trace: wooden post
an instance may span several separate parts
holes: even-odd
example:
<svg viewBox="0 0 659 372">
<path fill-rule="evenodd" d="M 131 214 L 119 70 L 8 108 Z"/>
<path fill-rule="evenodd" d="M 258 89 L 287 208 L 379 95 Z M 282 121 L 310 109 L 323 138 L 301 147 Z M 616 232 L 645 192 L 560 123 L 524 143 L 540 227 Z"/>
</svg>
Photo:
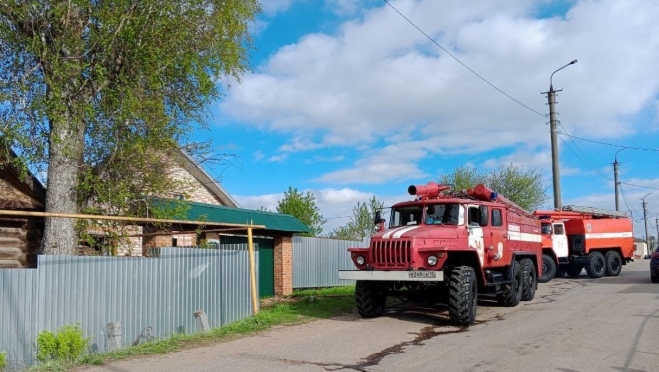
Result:
<svg viewBox="0 0 659 372">
<path fill-rule="evenodd" d="M 112 323 L 108 323 L 106 326 L 106 352 L 110 352 L 115 351 L 121 349 L 122 339 L 121 321 L 117 321 Z"/>
<path fill-rule="evenodd" d="M 248 240 L 249 260 L 250 280 L 251 288 L 251 292 L 253 311 L 254 315 L 258 314 L 258 301 L 256 287 L 255 260 L 255 256 L 253 243 L 252 228 L 252 220 L 247 228 L 248 234 Z"/>
</svg>

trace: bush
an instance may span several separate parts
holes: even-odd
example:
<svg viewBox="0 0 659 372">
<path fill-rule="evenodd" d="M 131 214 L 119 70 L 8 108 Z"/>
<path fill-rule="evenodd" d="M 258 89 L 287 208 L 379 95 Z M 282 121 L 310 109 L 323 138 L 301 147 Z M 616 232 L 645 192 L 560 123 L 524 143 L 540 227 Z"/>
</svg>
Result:
<svg viewBox="0 0 659 372">
<path fill-rule="evenodd" d="M 56 337 L 52 332 L 46 331 L 42 331 L 37 338 L 37 359 L 42 362 L 45 362 L 56 358 L 57 350 L 57 341 Z"/>
<path fill-rule="evenodd" d="M 6 356 L 5 352 L 0 352 L 0 371 L 3 370 L 6 366 Z"/>
<path fill-rule="evenodd" d="M 48 331 L 44 331 L 39 334 L 37 338 L 37 347 L 38 345 L 37 359 L 42 362 L 46 362 L 51 360 L 70 361 L 74 361 L 80 357 L 85 351 L 88 345 L 88 339 L 84 338 L 83 332 L 78 325 L 69 325 L 63 327 L 55 334 Z"/>
</svg>

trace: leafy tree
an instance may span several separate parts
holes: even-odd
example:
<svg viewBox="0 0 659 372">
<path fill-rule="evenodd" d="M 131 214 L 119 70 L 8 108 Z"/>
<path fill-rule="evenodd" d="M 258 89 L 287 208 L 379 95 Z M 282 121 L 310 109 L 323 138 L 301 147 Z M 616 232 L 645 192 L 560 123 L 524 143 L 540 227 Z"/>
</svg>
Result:
<svg viewBox="0 0 659 372">
<path fill-rule="evenodd" d="M 374 224 L 375 212 L 383 208 L 384 204 L 376 199 L 375 195 L 368 202 L 362 203 L 358 202 L 356 206 L 353 209 L 353 215 L 347 224 L 336 229 L 329 234 L 330 237 L 339 239 L 358 240 L 362 240 L 372 234 L 374 230 Z"/>
<path fill-rule="evenodd" d="M 535 170 L 529 170 L 525 171 L 520 167 L 511 164 L 506 166 L 504 165 L 487 173 L 480 173 L 474 168 L 465 166 L 456 168 L 452 174 L 442 175 L 439 182 L 454 185 L 456 190 L 464 190 L 477 184 L 482 183 L 514 202 L 524 209 L 530 211 L 538 209 L 548 200 L 547 187 L 542 185 L 542 174 Z"/>
<path fill-rule="evenodd" d="M 8 147 L 15 149 L 39 174 L 47 168 L 46 212 L 75 213 L 92 198 L 99 207 L 163 190 L 171 186 L 159 171 L 167 165 L 169 154 L 185 141 L 193 123 L 204 123 L 206 105 L 221 96 L 217 82 L 226 76 L 236 80 L 247 70 L 247 52 L 250 48 L 249 27 L 260 7 L 257 0 L 126 0 L 104 1 L 74 0 L 18 0 L 0 2 L 0 130 Z M 45 254 L 76 254 L 76 239 L 73 219 L 46 218 L 43 243 Z M 147 179 L 142 185 L 116 181 L 139 177 Z M 117 212 L 111 207 L 104 212 Z"/>
<path fill-rule="evenodd" d="M 440 177 L 440 183 L 445 184 L 453 185 L 454 190 L 465 190 L 478 184 L 486 182 L 486 175 L 478 173 L 477 168 L 466 166 L 462 166 L 464 167 L 455 168 L 452 174 L 445 174 Z"/>
<path fill-rule="evenodd" d="M 315 197 L 312 193 L 308 192 L 305 194 L 299 192 L 297 188 L 289 187 L 288 191 L 284 191 L 284 198 L 278 201 L 278 204 L 276 208 L 277 212 L 293 215 L 306 225 L 311 229 L 311 233 L 301 234 L 304 236 L 319 236 L 322 232 L 322 227 L 326 222 L 316 204 Z"/>
</svg>

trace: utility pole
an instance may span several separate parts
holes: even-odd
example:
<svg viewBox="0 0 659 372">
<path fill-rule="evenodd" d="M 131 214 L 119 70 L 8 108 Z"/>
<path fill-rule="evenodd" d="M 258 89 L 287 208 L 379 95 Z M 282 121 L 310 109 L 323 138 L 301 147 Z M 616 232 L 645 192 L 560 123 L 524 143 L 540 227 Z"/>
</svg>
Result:
<svg viewBox="0 0 659 372">
<path fill-rule="evenodd" d="M 642 202 L 644 218 L 645 228 L 645 240 L 648 250 L 650 249 L 649 242 L 648 231 L 647 214 L 647 210 L 646 206 L 647 206 L 645 199 L 648 195 L 652 194 L 653 193 L 649 193 L 642 197 Z"/>
<path fill-rule="evenodd" d="M 659 249 L 659 214 L 656 215 L 655 221 L 657 229 L 657 236 L 656 243 L 657 241 L 657 246 Z"/>
<path fill-rule="evenodd" d="M 615 205 L 616 211 L 620 211 L 619 199 L 620 189 L 620 185 L 618 173 L 619 167 L 618 169 L 617 153 L 626 149 L 628 147 L 624 147 L 616 152 L 614 156 L 614 164 L 613 162 L 614 169 L 614 173 L 615 195 Z"/>
<path fill-rule="evenodd" d="M 555 93 L 559 91 L 554 90 L 552 79 L 554 74 L 558 71 L 570 65 L 574 64 L 578 61 L 576 59 L 553 72 L 550 77 L 550 88 L 548 92 L 544 92 L 543 94 L 548 94 L 548 101 L 550 112 L 550 129 L 551 139 L 552 161 L 553 186 L 554 202 L 554 206 L 555 210 L 561 210 L 562 207 L 559 163 L 558 154 L 557 131 L 557 121 L 555 107 L 556 104 Z"/>
</svg>

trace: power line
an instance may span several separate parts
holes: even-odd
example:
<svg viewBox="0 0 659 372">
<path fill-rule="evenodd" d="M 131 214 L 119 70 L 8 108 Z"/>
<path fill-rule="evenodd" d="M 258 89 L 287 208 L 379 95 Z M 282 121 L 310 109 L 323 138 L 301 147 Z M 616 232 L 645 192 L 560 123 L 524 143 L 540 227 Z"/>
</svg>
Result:
<svg viewBox="0 0 659 372">
<path fill-rule="evenodd" d="M 623 200 L 625 201 L 625 206 L 626 204 L 627 209 L 632 211 L 633 215 L 638 215 L 636 211 L 635 211 L 632 206 L 631 208 L 627 200 L 626 195 L 621 186 L 621 192 L 623 196 Z"/>
<path fill-rule="evenodd" d="M 606 176 L 586 158 L 586 160 L 585 160 L 577 153 L 572 148 L 564 139 L 559 137 L 566 147 L 571 151 L 582 161 L 601 176 L 606 179 L 610 181 L 611 179 Z"/>
<path fill-rule="evenodd" d="M 433 43 L 464 67 L 483 81 L 499 92 L 518 104 L 531 111 L 538 115 L 546 118 L 547 114 L 542 114 L 519 101 L 508 94 L 490 82 L 472 69 L 451 53 L 432 38 L 391 4 L 388 0 L 382 0 L 390 7 L 404 19 L 420 32 Z"/>
<path fill-rule="evenodd" d="M 659 190 L 659 188 L 650 186 L 638 185 L 629 183 L 621 182 L 619 183 L 624 184 L 630 186 L 649 189 L 655 190 Z"/>
<path fill-rule="evenodd" d="M 584 138 L 576 136 L 571 135 L 567 133 L 559 132 L 559 134 L 585 141 L 604 145 L 621 148 L 625 148 L 639 150 L 648 151 L 659 152 L 659 149 L 642 148 L 640 147 L 629 146 L 613 144 L 599 141 L 591 140 Z"/>
</svg>

